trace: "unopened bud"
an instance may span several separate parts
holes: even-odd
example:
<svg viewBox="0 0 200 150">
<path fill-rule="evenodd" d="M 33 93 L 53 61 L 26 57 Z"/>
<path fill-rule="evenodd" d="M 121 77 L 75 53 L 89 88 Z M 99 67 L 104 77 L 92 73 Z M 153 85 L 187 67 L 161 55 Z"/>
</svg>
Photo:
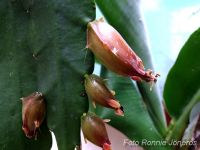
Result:
<svg viewBox="0 0 200 150">
<path fill-rule="evenodd" d="M 26 97 L 22 98 L 21 97 L 22 103 L 22 119 L 23 123 L 22 128 L 25 134 L 28 138 L 36 137 L 37 135 L 37 131 L 42 123 L 45 117 L 46 109 L 45 102 L 43 98 L 42 93 L 36 92 L 35 92 L 30 95 Z"/>
<path fill-rule="evenodd" d="M 87 46 L 94 54 L 105 66 L 106 67 L 114 72 L 124 76 L 128 76 L 137 81 L 146 80 L 144 81 L 150 82 L 148 81 L 156 82 L 159 75 L 159 74 L 154 75 L 152 71 L 150 70 L 145 71 L 142 61 L 130 47 L 122 37 L 113 27 L 108 24 L 101 18 L 100 20 L 96 20 L 88 24 L 87 35 Z"/>
<path fill-rule="evenodd" d="M 95 107 L 96 107 L 95 104 L 96 103 L 102 106 L 109 108 L 114 109 L 116 114 L 122 116 L 124 115 L 123 108 L 120 104 L 115 98 L 114 96 L 115 92 L 112 91 L 108 89 L 108 88 L 105 84 L 104 80 L 98 76 L 93 74 L 91 75 L 87 75 L 86 73 L 85 78 L 85 89 L 89 99 L 91 100 L 94 106 Z"/>
<path fill-rule="evenodd" d="M 103 150 L 111 150 L 111 144 L 109 139 L 108 136 L 104 121 L 100 118 L 98 117 L 94 114 L 89 112 L 88 114 L 84 113 L 82 117 L 81 118 L 81 126 L 82 130 L 85 140 L 88 140 L 94 144 L 98 146 L 103 148 Z"/>
</svg>

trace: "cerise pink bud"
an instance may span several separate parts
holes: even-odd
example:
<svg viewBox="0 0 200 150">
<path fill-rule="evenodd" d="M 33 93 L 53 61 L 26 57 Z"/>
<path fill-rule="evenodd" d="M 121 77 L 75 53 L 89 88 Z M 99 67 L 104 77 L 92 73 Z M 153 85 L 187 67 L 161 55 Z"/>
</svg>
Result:
<svg viewBox="0 0 200 150">
<path fill-rule="evenodd" d="M 94 106 L 95 107 L 96 107 L 95 104 L 96 103 L 105 107 L 109 108 L 114 109 L 116 114 L 122 116 L 124 115 L 123 108 L 120 104 L 115 98 L 114 96 L 115 92 L 108 89 L 108 88 L 105 84 L 104 80 L 96 75 L 92 74 L 93 75 L 87 75 L 86 73 L 85 78 L 85 89 L 89 99 L 91 100 Z"/>
<path fill-rule="evenodd" d="M 130 47 L 122 37 L 113 27 L 108 24 L 102 19 L 98 20 L 96 20 L 88 24 L 87 35 L 87 46 L 94 54 L 108 69 L 112 70 L 112 71 L 124 76 L 128 76 L 137 81 L 143 80 L 148 81 L 146 82 L 152 81 L 156 82 L 156 78 L 160 75 L 159 74 L 153 75 L 152 71 L 150 70 L 145 71 L 142 61 Z"/>
<path fill-rule="evenodd" d="M 88 112 L 87 114 L 85 113 L 82 115 L 81 120 L 81 126 L 82 130 L 85 140 L 88 140 L 98 146 L 103 148 L 103 150 L 111 150 L 110 144 L 111 145 L 109 138 L 108 137 L 108 136 L 104 121 L 100 118 L 95 115 L 95 114 Z"/>
<path fill-rule="evenodd" d="M 35 92 L 30 95 L 26 97 L 21 98 L 22 102 L 22 119 L 23 123 L 22 128 L 25 134 L 28 138 L 36 137 L 37 135 L 37 131 L 42 123 L 45 117 L 46 109 L 45 102 L 43 98 L 42 93 L 38 92 Z"/>
</svg>

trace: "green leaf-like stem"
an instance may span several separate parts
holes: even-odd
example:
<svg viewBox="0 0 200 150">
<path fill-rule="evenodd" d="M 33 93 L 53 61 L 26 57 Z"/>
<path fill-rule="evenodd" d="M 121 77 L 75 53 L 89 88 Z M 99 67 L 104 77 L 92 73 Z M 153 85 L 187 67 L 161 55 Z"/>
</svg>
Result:
<svg viewBox="0 0 200 150">
<path fill-rule="evenodd" d="M 80 117 L 82 113 L 87 111 L 88 105 L 86 97 L 79 96 L 84 89 L 82 82 L 84 73 L 92 73 L 94 61 L 92 53 L 88 53 L 85 59 L 86 35 L 87 23 L 95 18 L 95 6 L 92 0 L 83 1 L 75 0 L 48 0 L 2 0 L 0 3 L 0 91 L 0 118 L 1 122 L 0 127 L 0 149 L 9 150 L 40 150 L 49 150 L 51 147 L 51 136 L 48 128 L 55 134 L 59 150 L 73 150 L 75 146 L 80 144 Z M 48 129 L 45 121 L 37 140 L 31 139 L 27 139 L 22 131 L 21 106 L 20 98 L 28 95 L 36 91 L 42 92 L 47 103 L 47 121 Z"/>
</svg>

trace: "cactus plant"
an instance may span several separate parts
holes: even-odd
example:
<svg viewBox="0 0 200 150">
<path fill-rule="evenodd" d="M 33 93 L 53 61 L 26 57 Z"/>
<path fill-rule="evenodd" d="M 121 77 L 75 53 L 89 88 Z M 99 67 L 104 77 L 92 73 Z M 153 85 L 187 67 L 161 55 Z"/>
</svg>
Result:
<svg viewBox="0 0 200 150">
<path fill-rule="evenodd" d="M 80 117 L 87 109 L 87 101 L 86 97 L 79 96 L 84 89 L 83 80 L 83 74 L 92 72 L 94 62 L 93 57 L 89 51 L 85 60 L 86 35 L 87 23 L 95 18 L 95 6 L 92 0 L 83 1 L 75 0 L 71 1 L 37 0 L 2 0 L 0 3 L 0 90 L 0 113 L 1 122 L 0 127 L 0 149 L 9 150 L 17 149 L 22 150 L 49 150 L 51 147 L 51 136 L 49 130 L 54 132 L 57 142 L 59 150 L 66 149 L 72 150 L 75 146 L 80 144 L 80 139 L 79 135 L 80 127 Z M 36 140 L 26 138 L 22 130 L 21 108 L 22 106 L 20 98 L 34 92 L 38 91 L 42 92 L 45 98 L 47 106 L 47 116 L 39 132 Z"/>
<path fill-rule="evenodd" d="M 199 51 L 200 29 L 193 33 L 182 49 L 177 61 L 169 73 L 165 86 L 164 95 L 167 110 L 172 120 L 167 128 L 162 103 L 156 85 L 151 92 L 150 87 L 146 82 L 137 82 L 137 84 L 128 78 L 122 77 L 102 67 L 100 77 L 109 79 L 106 85 L 101 86 L 111 98 L 115 98 L 113 92 L 107 89 L 112 89 L 116 91 L 115 97 L 120 100 L 120 104 L 124 107 L 124 117 L 116 116 L 111 109 L 99 106 L 94 110 L 91 106 L 91 101 L 88 101 L 89 93 L 95 91 L 94 89 L 87 91 L 88 97 L 83 95 L 85 91 L 84 82 L 84 75 L 88 74 L 89 77 L 93 71 L 95 62 L 93 54 L 87 50 L 87 24 L 95 19 L 95 5 L 97 4 L 102 11 L 107 20 L 121 35 L 142 60 L 147 68 L 153 69 L 153 64 L 151 60 L 150 50 L 146 41 L 146 34 L 139 7 L 139 1 L 105 0 L 96 0 L 96 4 L 91 0 L 51 0 L 47 1 L 43 0 L 1 0 L 0 3 L 0 113 L 0 149 L 7 150 L 50 150 L 52 145 L 51 130 L 55 135 L 57 144 L 59 150 L 72 150 L 76 147 L 80 147 L 80 132 L 81 122 L 80 118 L 82 114 L 92 111 L 99 120 L 106 118 L 111 119 L 110 125 L 124 133 L 129 139 L 138 141 L 141 146 L 145 149 L 151 150 L 169 150 L 178 148 L 168 144 L 161 146 L 142 145 L 141 141 L 145 139 L 149 141 L 161 141 L 170 142 L 170 140 L 181 140 L 183 133 L 187 137 L 192 138 L 187 135 L 194 135 L 193 138 L 198 141 L 196 134 L 200 128 L 198 122 L 193 123 L 195 130 L 192 134 L 188 134 L 189 129 L 185 130 L 188 124 L 191 111 L 195 104 L 199 102 L 200 98 L 199 85 L 199 77 L 200 73 L 199 66 Z M 19 99 L 24 96 L 27 101 L 27 96 L 36 91 L 42 92 L 42 102 L 45 102 L 45 108 L 42 104 L 41 109 L 35 107 L 31 104 L 26 104 Z M 31 126 L 27 126 L 25 114 L 31 112 L 36 109 L 43 110 L 40 119 L 35 118 L 35 114 L 29 118 Z M 115 100 L 114 109 L 122 110 L 122 106 Z M 96 139 L 91 139 L 87 129 L 84 134 L 89 135 L 88 140 L 95 142 Z M 97 145 L 110 149 L 109 141 L 106 146 L 96 143 Z M 90 121 L 86 126 L 93 126 Z M 31 128 L 31 135 L 27 130 Z M 31 138 L 36 136 L 37 129 L 37 139 Z M 198 117 L 199 111 L 194 116 Z M 41 98 L 41 94 L 35 94 Z M 104 106 L 108 103 L 103 102 Z M 116 143 L 112 143 L 111 147 Z M 199 106 L 196 106 L 196 111 Z"/>
</svg>

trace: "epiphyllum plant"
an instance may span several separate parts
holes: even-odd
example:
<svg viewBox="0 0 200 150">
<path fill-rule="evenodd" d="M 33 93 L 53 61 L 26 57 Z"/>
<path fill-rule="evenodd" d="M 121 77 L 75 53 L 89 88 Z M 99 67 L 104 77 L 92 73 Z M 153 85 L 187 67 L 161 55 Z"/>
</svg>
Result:
<svg viewBox="0 0 200 150">
<path fill-rule="evenodd" d="M 46 1 L 26 0 L 0 0 L 0 16 L 1 20 L 0 29 L 0 118 L 0 149 L 9 150 L 50 150 L 52 143 L 50 130 L 54 133 L 59 150 L 74 150 L 75 146 L 80 145 L 80 117 L 83 113 L 88 111 L 88 101 L 87 97 L 80 96 L 84 88 L 83 82 L 85 74 L 91 75 L 93 71 L 94 61 L 92 53 L 89 51 L 86 58 L 83 49 L 86 45 L 87 24 L 95 19 L 94 1 L 90 0 L 82 1 L 78 0 L 68 1 L 61 0 L 57 1 L 53 0 Z M 106 118 L 111 119 L 110 125 L 121 131 L 131 140 L 135 140 L 140 142 L 145 138 L 149 141 L 177 140 L 181 140 L 184 132 L 188 125 L 188 117 L 193 107 L 199 101 L 200 69 L 199 71 L 200 50 L 200 30 L 197 30 L 186 43 L 179 56 L 167 79 L 164 91 L 164 97 L 167 109 L 173 120 L 169 127 L 166 126 L 161 103 L 155 87 L 150 92 L 149 85 L 144 82 L 137 82 L 137 85 L 128 78 L 124 78 L 113 73 L 102 67 L 100 77 L 104 79 L 108 79 L 107 86 L 117 92 L 114 98 L 120 100 L 120 104 L 126 109 L 124 117 L 119 117 L 113 114 L 113 110 L 102 107 L 98 107 L 94 110 L 97 116 L 101 119 Z M 120 65 L 113 67 L 107 64 L 109 60 L 104 61 L 99 58 L 104 65 L 115 72 L 134 79 L 155 82 L 157 75 L 153 75 L 152 71 L 144 70 L 142 60 L 145 67 L 153 69 L 149 50 L 145 35 L 146 35 L 141 17 L 138 0 L 96 0 L 106 19 L 123 37 L 136 53 L 129 52 L 129 47 L 124 42 L 120 43 L 125 49 L 119 52 L 114 43 L 105 37 L 105 39 L 98 39 L 97 29 L 103 29 L 99 25 L 100 21 L 94 22 L 88 25 L 90 29 L 96 28 L 91 33 L 100 48 L 108 50 L 109 58 L 114 65 L 118 61 Z M 28 95 L 35 91 L 39 91 L 45 95 L 46 109 L 46 121 L 39 120 L 35 122 L 29 118 L 31 126 L 24 125 L 25 135 L 21 128 L 23 124 L 23 120 L 21 116 L 22 110 L 22 104 L 19 98 Z M 193 134 L 188 135 L 188 140 L 198 140 L 199 124 L 191 118 L 190 121 L 194 128 L 188 132 Z M 162 146 L 153 146 L 143 145 L 144 149 L 153 150 L 172 150 L 172 147 Z M 130 59 L 124 61 L 119 60 L 117 56 L 123 56 L 123 60 L 125 57 L 126 51 Z M 114 41 L 118 41 L 120 36 L 115 32 L 116 37 Z M 27 138 L 26 135 L 30 137 L 37 136 L 37 140 Z M 98 42 L 108 40 L 108 44 Z M 107 142 L 110 147 L 116 144 L 113 141 L 111 145 Z M 199 115 L 199 106 L 195 114 Z M 34 132 L 34 130 L 38 131 L 38 126 L 41 132 Z M 109 32 L 114 30 L 108 27 Z M 31 129 L 31 135 L 27 129 Z M 92 48 L 88 42 L 88 47 Z M 129 69 L 124 69 L 128 66 Z M 135 53 L 140 57 L 139 59 Z"/>
<path fill-rule="evenodd" d="M 109 69 L 121 75 L 130 77 L 134 80 L 139 81 L 144 80 L 148 82 L 151 81 L 156 82 L 159 75 L 159 74 L 154 75 L 151 70 L 149 70 L 145 71 L 144 66 L 142 61 L 130 47 L 122 37 L 113 27 L 108 24 L 101 17 L 101 19 L 93 21 L 88 24 L 87 35 L 87 46 L 102 63 Z"/>
<path fill-rule="evenodd" d="M 115 96 L 114 98 L 115 92 L 109 89 L 108 88 L 105 84 L 105 80 L 101 78 L 96 75 L 92 74 L 93 75 L 87 75 L 86 73 L 85 78 L 85 89 L 88 97 L 92 102 L 95 109 L 96 107 L 96 103 L 104 107 L 108 107 L 109 108 L 114 109 L 116 114 L 122 116 L 124 115 L 123 108 L 120 104 L 115 98 Z"/>
<path fill-rule="evenodd" d="M 87 35 L 87 47 L 91 49 L 95 56 L 101 60 L 105 66 L 117 73 L 121 75 L 128 76 L 135 80 L 139 81 L 144 80 L 148 82 L 156 82 L 159 74 L 153 75 L 151 70 L 145 71 L 142 61 L 128 45 L 122 37 L 113 27 L 108 24 L 102 19 L 94 21 L 88 24 Z M 93 74 L 89 75 L 85 74 L 85 87 L 88 98 L 92 101 L 94 107 L 96 108 L 95 102 L 105 107 L 114 109 L 117 115 L 124 115 L 123 108 L 114 98 L 115 92 L 108 89 L 103 80 L 103 79 Z M 93 133 L 92 135 L 86 132 L 90 132 L 88 129 L 84 128 L 84 134 L 90 135 L 91 139 L 96 139 L 96 141 L 100 141 Z M 94 122 L 87 122 L 87 125 L 97 129 L 98 132 L 98 126 L 93 126 Z M 92 140 L 91 142 L 96 143 Z M 85 119 L 88 120 L 90 119 Z M 106 131 L 101 131 L 104 132 Z"/>
<path fill-rule="evenodd" d="M 46 111 L 46 107 L 42 93 L 38 92 L 35 92 L 30 95 L 26 97 L 21 98 L 22 102 L 22 119 L 23 123 L 22 128 L 25 134 L 28 138 L 36 137 L 37 139 L 37 133 L 39 128 L 43 121 L 45 117 Z"/>
<path fill-rule="evenodd" d="M 87 140 L 91 141 L 93 143 L 98 146 L 103 148 L 103 150 L 111 150 L 111 143 L 108 136 L 105 125 L 104 121 L 93 113 L 89 112 L 87 114 L 85 113 L 82 115 L 81 120 L 81 129 L 82 129 L 85 140 L 87 143 Z"/>
</svg>

